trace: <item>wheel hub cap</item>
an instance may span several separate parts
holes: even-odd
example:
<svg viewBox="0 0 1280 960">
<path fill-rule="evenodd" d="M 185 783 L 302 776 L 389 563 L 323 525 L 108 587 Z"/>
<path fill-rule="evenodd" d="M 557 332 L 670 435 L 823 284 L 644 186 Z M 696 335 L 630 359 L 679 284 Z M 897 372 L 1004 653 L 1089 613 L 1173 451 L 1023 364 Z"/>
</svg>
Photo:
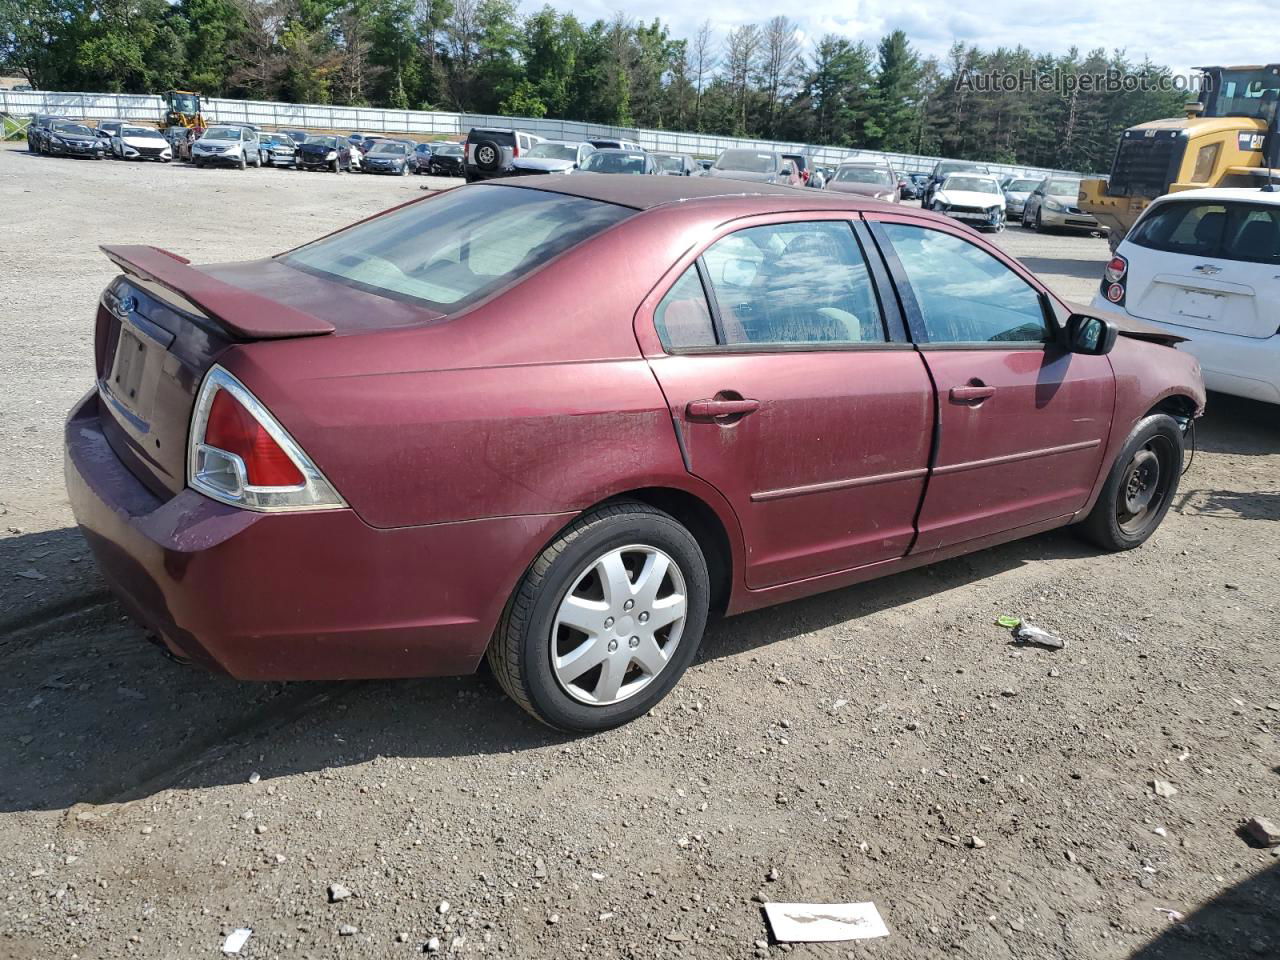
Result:
<svg viewBox="0 0 1280 960">
<path fill-rule="evenodd" d="M 678 646 L 686 618 L 687 604 L 685 581 L 676 561 L 660 549 L 646 545 L 631 545 L 611 550 L 585 566 L 561 601 L 551 633 L 551 666 L 558 683 L 571 698 L 586 704 L 602 706 L 621 702 L 639 693 L 663 672 Z"/>
<path fill-rule="evenodd" d="M 1129 514 L 1139 514 L 1149 506 L 1157 491 L 1160 473 L 1159 459 L 1151 450 L 1143 450 L 1136 455 L 1130 465 L 1124 492 L 1125 508 Z"/>
</svg>

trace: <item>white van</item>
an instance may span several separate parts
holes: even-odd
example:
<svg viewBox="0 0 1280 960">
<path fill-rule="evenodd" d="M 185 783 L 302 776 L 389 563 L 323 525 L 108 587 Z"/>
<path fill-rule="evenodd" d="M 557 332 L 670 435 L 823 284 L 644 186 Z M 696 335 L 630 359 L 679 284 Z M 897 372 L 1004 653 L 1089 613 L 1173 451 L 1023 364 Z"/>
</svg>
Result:
<svg viewBox="0 0 1280 960">
<path fill-rule="evenodd" d="M 1199 358 L 1207 387 L 1222 392 L 1280 405 L 1280 186 L 1276 189 L 1218 188 L 1190 190 L 1167 195 L 1154 201 L 1130 230 L 1106 268 L 1095 306 L 1121 310 L 1189 339 L 1178 346 Z"/>
</svg>

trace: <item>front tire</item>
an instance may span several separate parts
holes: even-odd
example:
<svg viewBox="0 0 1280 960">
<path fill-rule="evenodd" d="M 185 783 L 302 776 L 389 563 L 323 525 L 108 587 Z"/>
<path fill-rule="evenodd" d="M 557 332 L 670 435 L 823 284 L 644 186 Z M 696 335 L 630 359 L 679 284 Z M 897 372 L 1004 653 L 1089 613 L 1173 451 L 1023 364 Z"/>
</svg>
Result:
<svg viewBox="0 0 1280 960">
<path fill-rule="evenodd" d="M 1157 413 L 1145 417 L 1134 428 L 1108 474 L 1096 504 L 1077 530 L 1081 536 L 1105 550 L 1118 551 L 1136 548 L 1145 542 L 1158 528 L 1176 495 L 1183 464 L 1184 443 L 1181 429 L 1177 421 L 1167 414 Z"/>
<path fill-rule="evenodd" d="M 546 725 L 566 731 L 593 732 L 618 726 L 644 714 L 665 697 L 697 654 L 709 609 L 710 587 L 705 558 L 695 538 L 672 516 L 636 501 L 618 501 L 595 509 L 581 516 L 536 558 L 509 601 L 486 656 L 504 692 Z"/>
</svg>

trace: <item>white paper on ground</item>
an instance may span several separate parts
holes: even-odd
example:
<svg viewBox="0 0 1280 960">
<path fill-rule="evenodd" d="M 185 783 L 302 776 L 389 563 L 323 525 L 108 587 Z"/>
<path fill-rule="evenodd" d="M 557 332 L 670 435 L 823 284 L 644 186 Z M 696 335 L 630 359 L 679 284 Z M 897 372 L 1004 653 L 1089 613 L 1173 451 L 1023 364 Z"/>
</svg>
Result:
<svg viewBox="0 0 1280 960">
<path fill-rule="evenodd" d="M 238 954 L 242 948 L 251 936 L 252 930 L 248 928 L 238 928 L 228 935 L 222 946 L 222 952 L 225 954 Z"/>
<path fill-rule="evenodd" d="M 887 936 L 889 932 L 875 905 L 867 903 L 826 904 L 804 903 L 764 903 L 764 909 L 775 939 L 780 942 L 831 942 Z"/>
</svg>

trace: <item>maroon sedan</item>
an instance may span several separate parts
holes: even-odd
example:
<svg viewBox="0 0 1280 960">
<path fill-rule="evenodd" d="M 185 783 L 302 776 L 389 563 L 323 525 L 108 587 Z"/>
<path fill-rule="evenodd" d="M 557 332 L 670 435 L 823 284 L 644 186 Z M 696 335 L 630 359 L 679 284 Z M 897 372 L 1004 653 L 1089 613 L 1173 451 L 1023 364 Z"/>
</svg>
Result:
<svg viewBox="0 0 1280 960">
<path fill-rule="evenodd" d="M 711 179 L 580 175 L 509 180 L 463 187 L 410 203 L 269 260 L 198 267 L 153 247 L 104 247 L 123 272 L 103 294 L 96 320 L 97 385 L 69 415 L 66 477 L 75 514 L 106 578 L 129 609 L 176 653 L 245 679 L 369 678 L 467 673 L 486 655 L 506 691 L 537 718 L 566 730 L 597 730 L 635 718 L 664 697 L 695 657 L 706 621 L 877 577 L 1071 523 L 1104 550 L 1136 548 L 1157 528 L 1177 489 L 1186 426 L 1205 402 L 1199 367 L 1164 334 L 1096 314 L 1075 314 L 1022 266 L 967 228 L 935 215 L 827 193 Z"/>
</svg>

